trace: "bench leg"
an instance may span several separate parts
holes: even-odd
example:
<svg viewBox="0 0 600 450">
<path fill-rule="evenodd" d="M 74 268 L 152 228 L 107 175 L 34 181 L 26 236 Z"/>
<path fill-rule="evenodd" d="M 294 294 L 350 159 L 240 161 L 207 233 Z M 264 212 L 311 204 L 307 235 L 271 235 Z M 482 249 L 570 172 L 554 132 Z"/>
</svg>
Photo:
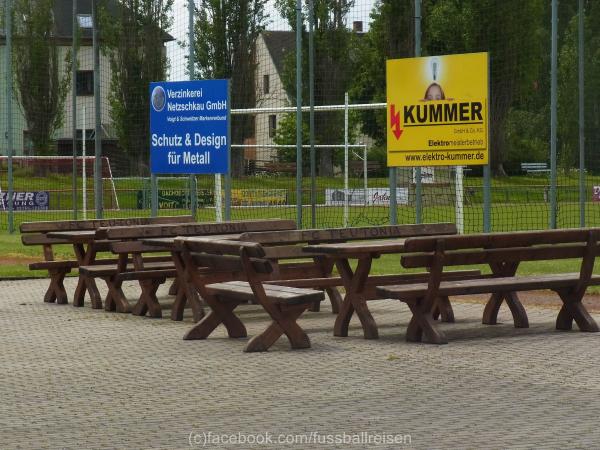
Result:
<svg viewBox="0 0 600 450">
<path fill-rule="evenodd" d="M 326 288 L 326 292 L 330 300 L 333 314 L 337 314 L 339 313 L 340 305 L 341 305 L 343 300 L 341 295 L 337 288 L 335 288 L 329 287 L 331 288 Z"/>
<path fill-rule="evenodd" d="M 245 347 L 244 352 L 258 352 L 267 351 L 279 338 L 283 333 L 287 336 L 292 348 L 295 349 L 310 348 L 310 342 L 309 338 L 296 321 L 307 308 L 310 305 L 297 305 L 297 306 L 285 308 L 278 308 L 281 315 L 277 318 L 273 318 L 273 321 L 264 332 L 252 338 Z"/>
<path fill-rule="evenodd" d="M 177 294 L 179 290 L 179 283 L 177 278 L 175 278 L 171 284 L 171 285 L 169 288 L 168 294 L 171 295 L 177 295 Z"/>
<path fill-rule="evenodd" d="M 128 302 L 122 290 L 122 282 L 116 282 L 109 278 L 105 279 L 109 291 L 105 299 L 105 311 L 115 311 L 119 313 L 131 313 L 131 307 Z"/>
<path fill-rule="evenodd" d="M 485 307 L 482 320 L 482 323 L 488 325 L 493 325 L 497 324 L 497 317 L 503 301 L 506 300 L 508 306 L 512 314 L 515 328 L 529 328 L 528 316 L 516 293 L 512 292 L 507 292 L 505 293 L 495 293 L 491 295 Z"/>
<path fill-rule="evenodd" d="M 444 296 L 436 298 L 432 311 L 432 316 L 435 321 L 441 316 L 441 322 L 454 323 L 455 319 L 452 307 L 448 297 L 447 296 Z"/>
<path fill-rule="evenodd" d="M 160 285 L 164 280 L 140 280 L 140 284 L 142 292 L 138 301 L 132 310 L 132 314 L 140 316 L 148 315 L 153 318 L 162 318 L 162 309 L 156 296 L 156 293 Z"/>
<path fill-rule="evenodd" d="M 232 311 L 241 303 L 235 301 L 221 302 L 217 300 L 207 298 L 207 302 L 211 305 L 211 311 L 206 315 L 184 335 L 184 340 L 197 340 L 206 339 L 221 323 L 226 327 L 229 338 L 240 338 L 247 337 L 247 332 L 245 327 L 241 321 Z"/>
<path fill-rule="evenodd" d="M 557 291 L 557 292 L 563 302 L 563 305 L 557 317 L 556 324 L 556 329 L 561 330 L 571 330 L 573 319 L 577 324 L 580 330 L 580 331 L 591 332 L 596 332 L 600 331 L 597 324 L 587 311 L 581 300 L 582 299 L 573 298 L 573 295 L 570 291 Z"/>
<path fill-rule="evenodd" d="M 67 304 L 68 302 L 67 294 L 63 283 L 65 278 L 66 274 L 70 272 L 70 268 L 69 270 L 53 270 L 49 271 L 50 279 L 50 284 L 44 296 L 44 302 L 49 303 L 53 303 L 56 301 L 57 304 Z"/>
<path fill-rule="evenodd" d="M 432 307 L 431 303 L 423 299 L 407 302 L 407 303 L 413 315 L 409 323 L 406 334 L 406 340 L 410 342 L 422 342 L 424 339 L 426 343 L 438 344 L 447 344 L 447 339 L 443 332 L 437 329 L 431 313 Z"/>
</svg>

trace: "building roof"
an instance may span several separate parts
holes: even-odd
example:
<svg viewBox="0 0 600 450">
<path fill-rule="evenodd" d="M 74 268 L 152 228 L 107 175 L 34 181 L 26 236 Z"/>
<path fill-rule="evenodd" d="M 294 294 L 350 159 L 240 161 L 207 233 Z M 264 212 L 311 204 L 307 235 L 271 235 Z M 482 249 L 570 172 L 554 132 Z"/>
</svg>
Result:
<svg viewBox="0 0 600 450">
<path fill-rule="evenodd" d="M 295 32 L 291 31 L 263 31 L 262 35 L 266 46 L 277 71 L 280 76 L 283 74 L 285 57 L 290 53 L 295 51 Z"/>
<path fill-rule="evenodd" d="M 55 0 L 53 3 L 53 11 L 56 28 L 56 34 L 57 38 L 65 40 L 72 40 L 73 32 L 73 25 L 72 21 L 73 15 L 73 0 Z M 77 15 L 92 15 L 92 0 L 77 0 Z M 118 0 L 108 0 L 104 3 L 110 15 L 117 16 L 118 8 Z M 92 39 L 92 28 L 81 28 L 83 39 Z M 163 38 L 164 42 L 176 40 L 175 38 L 165 31 Z M 5 38 L 5 30 L 0 28 L 0 38 L 3 42 Z"/>
</svg>

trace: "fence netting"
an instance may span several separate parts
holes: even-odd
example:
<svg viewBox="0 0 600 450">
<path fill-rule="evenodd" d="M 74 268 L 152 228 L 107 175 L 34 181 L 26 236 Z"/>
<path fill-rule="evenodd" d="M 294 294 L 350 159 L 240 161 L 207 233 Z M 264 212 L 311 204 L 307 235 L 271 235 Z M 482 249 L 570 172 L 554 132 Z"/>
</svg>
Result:
<svg viewBox="0 0 600 450">
<path fill-rule="evenodd" d="M 600 143 L 600 3 L 584 0 L 583 65 L 584 95 L 580 117 L 580 57 L 578 0 L 561 0 L 557 12 L 557 70 L 556 175 L 552 171 L 552 0 L 423 0 L 418 17 L 414 0 L 302 0 L 300 30 L 297 26 L 297 0 L 179 0 L 11 0 L 0 4 L 0 228 L 9 229 L 8 190 L 13 189 L 14 222 L 78 218 L 188 214 L 205 221 L 277 217 L 300 220 L 303 227 L 334 227 L 444 221 L 461 222 L 465 232 L 484 231 L 484 214 L 489 213 L 491 231 L 505 231 L 547 228 L 553 224 L 563 227 L 600 224 L 600 159 L 595 156 Z M 392 178 L 386 162 L 386 59 L 453 54 L 490 52 L 490 179 L 486 181 L 482 166 L 420 167 L 420 189 L 415 168 L 397 168 Z M 150 81 L 230 78 L 231 138 L 231 175 L 161 175 L 152 180 L 150 171 L 149 86 Z M 582 128 L 585 145 L 583 172 L 579 169 Z M 299 96 L 303 107 L 299 131 L 296 108 Z M 12 179 L 9 184 L 9 148 L 12 152 Z M 491 196 L 489 206 L 484 201 L 487 187 Z M 303 147 L 298 159 L 298 133 Z M 396 208 L 390 207 L 395 188 Z M 301 74 L 300 92 L 297 77 L 298 66 Z M 154 190 L 157 210 L 152 211 Z"/>
</svg>

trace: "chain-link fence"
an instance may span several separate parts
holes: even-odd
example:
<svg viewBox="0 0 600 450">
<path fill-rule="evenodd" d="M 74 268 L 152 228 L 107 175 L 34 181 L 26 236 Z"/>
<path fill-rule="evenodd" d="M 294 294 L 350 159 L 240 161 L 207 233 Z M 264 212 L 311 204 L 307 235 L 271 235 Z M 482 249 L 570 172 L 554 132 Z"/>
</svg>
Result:
<svg viewBox="0 0 600 450">
<path fill-rule="evenodd" d="M 296 219 L 302 227 L 312 227 L 448 221 L 457 222 L 464 231 L 535 229 L 600 225 L 600 163 L 595 155 L 600 142 L 600 5 L 590 0 L 462 0 L 304 0 L 164 0 L 5 0 L 0 7 L 0 155 L 0 228 L 13 230 L 20 221 L 194 213 L 200 221 L 276 217 Z M 489 51 L 490 63 L 490 166 L 432 167 L 388 169 L 386 162 L 386 59 L 426 56 Z M 231 171 L 230 175 L 151 176 L 149 166 L 149 83 L 153 81 L 230 78 L 231 138 Z M 301 105 L 301 120 L 295 115 Z"/>
</svg>

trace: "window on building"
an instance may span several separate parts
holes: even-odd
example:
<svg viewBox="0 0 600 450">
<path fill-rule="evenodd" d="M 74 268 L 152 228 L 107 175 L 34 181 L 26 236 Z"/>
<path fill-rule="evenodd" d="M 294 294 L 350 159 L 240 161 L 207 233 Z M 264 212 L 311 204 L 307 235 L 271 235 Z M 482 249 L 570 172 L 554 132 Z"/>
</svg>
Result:
<svg viewBox="0 0 600 450">
<path fill-rule="evenodd" d="M 89 14 L 78 14 L 77 17 L 78 24 L 80 28 L 88 29 L 92 29 L 93 27 L 92 16 Z"/>
<path fill-rule="evenodd" d="M 93 71 L 77 71 L 76 76 L 76 96 L 94 96 L 94 86 Z"/>
<path fill-rule="evenodd" d="M 270 91 L 270 79 L 268 74 L 264 75 L 263 76 L 263 92 L 264 94 L 268 94 Z"/>
<path fill-rule="evenodd" d="M 275 137 L 276 132 L 277 122 L 276 115 L 269 115 L 269 137 L 271 138 Z"/>
</svg>

